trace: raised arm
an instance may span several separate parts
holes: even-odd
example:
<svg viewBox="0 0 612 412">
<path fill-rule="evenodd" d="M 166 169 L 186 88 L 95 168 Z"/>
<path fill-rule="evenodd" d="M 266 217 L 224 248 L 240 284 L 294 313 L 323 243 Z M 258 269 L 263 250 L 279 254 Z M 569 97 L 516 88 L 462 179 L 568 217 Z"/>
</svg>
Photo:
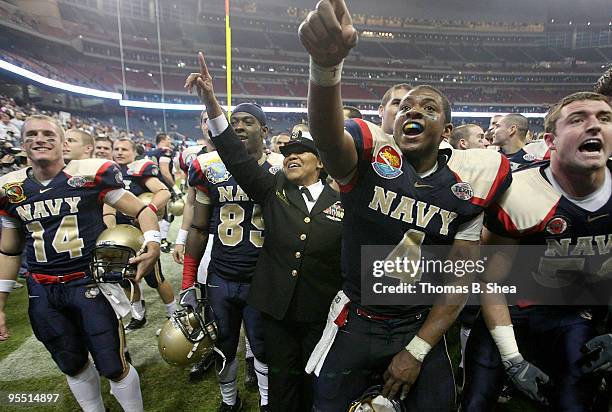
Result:
<svg viewBox="0 0 612 412">
<path fill-rule="evenodd" d="M 265 199 L 275 186 L 275 180 L 274 176 L 260 167 L 256 159 L 249 155 L 244 145 L 228 122 L 214 94 L 212 78 L 205 63 L 204 55 L 201 51 L 198 55 L 200 67 L 200 73 L 192 73 L 188 76 L 185 86 L 190 93 L 195 86 L 202 103 L 206 106 L 209 116 L 208 123 L 213 142 L 224 164 L 243 190 L 254 200 L 259 203 L 263 203 Z"/>
<path fill-rule="evenodd" d="M 357 43 L 357 33 L 344 0 L 322 0 L 317 5 L 316 10 L 310 12 L 299 28 L 299 37 L 310 56 L 310 76 L 308 96 L 308 113 L 310 130 L 327 172 L 334 178 L 343 181 L 353 173 L 357 165 L 357 154 L 353 139 L 344 129 L 344 122 L 340 84 L 343 60 Z"/>
</svg>

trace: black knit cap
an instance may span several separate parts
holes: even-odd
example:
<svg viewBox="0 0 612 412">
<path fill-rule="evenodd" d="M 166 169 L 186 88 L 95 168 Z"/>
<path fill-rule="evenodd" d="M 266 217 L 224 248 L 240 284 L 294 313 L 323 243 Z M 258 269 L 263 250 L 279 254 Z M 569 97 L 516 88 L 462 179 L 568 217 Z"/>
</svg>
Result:
<svg viewBox="0 0 612 412">
<path fill-rule="evenodd" d="M 242 112 L 248 113 L 255 117 L 259 122 L 261 126 L 265 126 L 267 123 L 267 118 L 262 108 L 258 104 L 254 103 L 241 103 L 234 108 L 233 113 Z"/>
</svg>

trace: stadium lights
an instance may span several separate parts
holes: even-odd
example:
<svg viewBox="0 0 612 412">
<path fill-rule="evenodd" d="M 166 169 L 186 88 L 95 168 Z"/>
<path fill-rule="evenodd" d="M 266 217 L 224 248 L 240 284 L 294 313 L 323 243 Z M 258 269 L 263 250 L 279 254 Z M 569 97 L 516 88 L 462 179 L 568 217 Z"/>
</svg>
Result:
<svg viewBox="0 0 612 412">
<path fill-rule="evenodd" d="M 152 102 L 128 100 L 124 100 L 120 93 L 109 92 L 90 88 L 73 85 L 63 82 L 51 79 L 45 77 L 0 59 L 0 68 L 10 72 L 24 77 L 38 83 L 69 92 L 108 99 L 117 100 L 122 107 L 164 110 L 195 111 L 202 111 L 206 106 L 198 104 L 184 104 Z M 291 107 L 263 106 L 262 108 L 265 112 L 272 113 L 307 113 L 307 108 L 301 107 Z M 452 113 L 452 117 L 475 118 L 489 118 L 495 115 L 503 115 L 506 113 L 494 112 L 471 112 L 457 111 Z M 528 118 L 543 118 L 546 113 L 521 113 Z M 362 114 L 376 116 L 379 114 L 377 110 L 361 110 Z"/>
<path fill-rule="evenodd" d="M 0 59 L 0 68 L 29 79 L 35 82 L 51 87 L 75 93 L 98 97 L 102 98 L 118 100 L 121 99 L 121 94 L 117 93 L 104 91 L 90 88 L 72 85 L 67 83 L 47 78 L 38 74 L 22 68 Z"/>
</svg>

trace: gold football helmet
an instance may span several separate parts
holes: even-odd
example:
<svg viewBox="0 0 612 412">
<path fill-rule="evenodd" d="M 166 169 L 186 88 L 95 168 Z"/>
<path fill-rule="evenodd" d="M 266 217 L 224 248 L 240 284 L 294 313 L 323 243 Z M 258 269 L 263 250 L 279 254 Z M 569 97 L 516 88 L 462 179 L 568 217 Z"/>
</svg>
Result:
<svg viewBox="0 0 612 412">
<path fill-rule="evenodd" d="M 184 200 L 181 198 L 177 198 L 177 199 L 170 202 L 168 206 L 168 209 L 169 213 L 175 216 L 181 216 L 183 213 L 183 211 L 185 204 Z"/>
<path fill-rule="evenodd" d="M 154 195 L 153 193 L 149 192 L 145 192 L 141 194 L 137 197 L 146 205 L 147 205 L 152 202 Z M 158 220 L 162 219 L 164 215 L 165 209 L 164 207 L 157 209 L 157 214 Z"/>
<path fill-rule="evenodd" d="M 129 259 L 136 256 L 142 247 L 144 242 L 144 237 L 142 232 L 137 228 L 131 225 L 121 224 L 114 227 L 104 230 L 97 238 L 92 255 L 92 260 L 90 267 L 93 277 L 96 282 L 119 282 L 126 278 L 135 278 L 136 267 L 129 264 Z"/>
<path fill-rule="evenodd" d="M 217 338 L 217 327 L 214 320 L 207 323 L 198 311 L 194 311 L 189 308 L 184 308 L 176 311 L 165 323 L 161 329 L 158 339 L 158 349 L 162 358 L 169 364 L 174 366 L 185 367 L 197 362 L 214 351 L 214 344 Z"/>
<path fill-rule="evenodd" d="M 378 406 L 374 400 L 382 393 L 383 385 L 376 385 L 369 388 L 363 393 L 361 397 L 351 403 L 347 412 L 376 412 L 382 410 L 388 411 L 390 407 L 394 412 L 406 412 L 406 409 L 402 402 L 396 398 L 393 398 L 389 400 L 385 399 L 388 404 L 382 407 Z"/>
</svg>

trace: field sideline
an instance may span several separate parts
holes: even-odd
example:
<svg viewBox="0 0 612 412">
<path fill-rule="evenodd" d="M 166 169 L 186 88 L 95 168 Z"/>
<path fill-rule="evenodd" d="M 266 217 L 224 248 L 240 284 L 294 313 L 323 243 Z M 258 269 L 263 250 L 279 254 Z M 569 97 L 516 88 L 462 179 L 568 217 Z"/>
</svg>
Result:
<svg viewBox="0 0 612 412">
<path fill-rule="evenodd" d="M 3 398 L 0 402 L 0 410 L 5 411 L 78 411 L 79 407 L 69 390 L 65 378 L 56 367 L 47 351 L 32 334 L 27 315 L 27 292 L 25 287 L 12 292 L 7 307 L 7 318 L 11 336 L 8 341 L 0 343 L 0 393 Z M 165 364 L 158 354 L 155 332 L 165 320 L 165 309 L 156 292 L 145 286 L 145 295 L 147 311 L 147 323 L 144 328 L 126 335 L 127 343 L 134 364 L 140 375 L 145 411 L 167 411 L 176 410 L 209 412 L 216 411 L 220 402 L 220 395 L 214 374 L 211 370 L 202 381 L 195 383 L 188 383 L 188 372 Z M 59 400 L 55 404 L 34 407 L 30 405 L 11 406 L 6 400 L 7 393 L 59 393 Z M 164 276 L 171 282 L 176 294 L 180 287 L 181 267 L 175 264 L 170 255 L 162 253 L 162 261 Z M 241 360 L 239 374 L 239 392 L 245 406 L 244 411 L 258 411 L 258 393 L 246 390 L 243 384 L 244 364 Z M 105 405 L 109 411 L 121 411 L 120 406 L 109 392 L 109 383 L 102 378 L 103 394 Z M 515 411 L 528 412 L 533 410 L 526 401 L 514 400 L 510 403 L 499 408 L 500 411 Z M 457 338 L 449 336 L 449 348 L 453 361 L 458 357 Z M 180 218 L 171 225 L 169 239 L 174 240 L 180 224 Z M 244 346 L 241 342 L 239 359 L 243 360 Z"/>
</svg>

